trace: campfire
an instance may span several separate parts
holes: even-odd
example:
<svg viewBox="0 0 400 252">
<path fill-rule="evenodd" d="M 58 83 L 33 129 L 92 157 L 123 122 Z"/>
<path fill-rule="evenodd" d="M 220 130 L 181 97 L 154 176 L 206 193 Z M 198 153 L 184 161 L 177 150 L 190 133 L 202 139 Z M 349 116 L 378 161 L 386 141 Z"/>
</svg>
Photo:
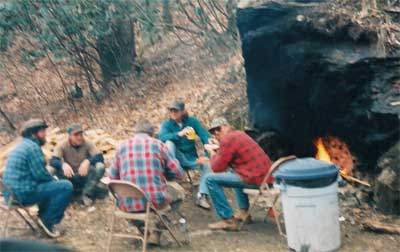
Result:
<svg viewBox="0 0 400 252">
<path fill-rule="evenodd" d="M 359 183 L 367 186 L 371 186 L 369 184 L 363 181 L 357 179 L 351 176 L 353 169 L 355 165 L 355 157 L 351 153 L 346 143 L 345 143 L 336 137 L 330 136 L 325 137 L 319 137 L 314 143 L 317 149 L 316 159 L 322 160 L 327 162 L 335 164 L 339 169 L 341 175 L 344 179 Z"/>
</svg>

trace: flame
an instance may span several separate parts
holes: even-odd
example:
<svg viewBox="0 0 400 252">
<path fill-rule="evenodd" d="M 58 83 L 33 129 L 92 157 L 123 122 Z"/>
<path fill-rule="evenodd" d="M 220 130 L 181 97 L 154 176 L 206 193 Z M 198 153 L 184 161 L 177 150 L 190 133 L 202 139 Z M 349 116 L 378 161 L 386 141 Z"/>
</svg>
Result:
<svg viewBox="0 0 400 252">
<path fill-rule="evenodd" d="M 317 150 L 316 159 L 324 161 L 331 163 L 331 158 L 326 149 L 322 140 L 322 138 L 318 138 L 315 143 L 315 145 L 317 148 Z"/>
</svg>

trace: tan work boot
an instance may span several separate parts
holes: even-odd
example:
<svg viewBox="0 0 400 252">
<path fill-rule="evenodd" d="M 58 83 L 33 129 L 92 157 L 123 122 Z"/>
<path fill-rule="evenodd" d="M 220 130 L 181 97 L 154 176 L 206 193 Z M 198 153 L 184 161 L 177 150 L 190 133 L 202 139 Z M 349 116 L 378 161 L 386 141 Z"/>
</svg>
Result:
<svg viewBox="0 0 400 252">
<path fill-rule="evenodd" d="M 233 231 L 237 231 L 238 229 L 238 227 L 233 218 L 226 220 L 222 220 L 218 222 L 214 223 L 208 225 L 209 229 L 214 230 L 218 230 Z"/>
</svg>

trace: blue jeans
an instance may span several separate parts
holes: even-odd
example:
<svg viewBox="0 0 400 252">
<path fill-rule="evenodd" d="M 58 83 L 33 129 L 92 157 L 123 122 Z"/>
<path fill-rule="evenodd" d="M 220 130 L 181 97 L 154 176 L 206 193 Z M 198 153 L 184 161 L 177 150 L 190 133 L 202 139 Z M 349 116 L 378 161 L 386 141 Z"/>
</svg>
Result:
<svg viewBox="0 0 400 252">
<path fill-rule="evenodd" d="M 38 185 L 36 191 L 32 194 L 26 197 L 22 197 L 18 200 L 24 205 L 29 205 L 38 204 L 39 208 L 39 217 L 42 221 L 48 228 L 52 229 L 54 225 L 60 223 L 64 215 L 64 212 L 68 205 L 70 201 L 72 195 L 73 187 L 71 182 L 67 180 L 56 180 L 44 183 Z"/>
<path fill-rule="evenodd" d="M 166 144 L 169 150 L 173 153 L 180 163 L 183 169 L 187 169 L 200 170 L 202 174 L 200 178 L 199 191 L 199 193 L 209 195 L 208 189 L 206 184 L 205 181 L 205 176 L 212 171 L 211 170 L 209 163 L 199 166 L 196 159 L 185 154 L 177 149 L 175 144 L 171 141 L 166 141 Z"/>
<path fill-rule="evenodd" d="M 232 171 L 227 172 L 219 173 L 210 173 L 205 177 L 206 184 L 210 193 L 210 197 L 212 201 L 217 214 L 220 218 L 225 219 L 230 219 L 233 215 L 233 211 L 225 195 L 223 187 L 233 188 L 234 189 L 237 202 L 239 209 L 249 209 L 249 202 L 247 194 L 243 193 L 243 188 L 255 189 L 260 187 L 256 185 L 250 185 L 243 182 L 241 178 L 237 174 Z"/>
</svg>

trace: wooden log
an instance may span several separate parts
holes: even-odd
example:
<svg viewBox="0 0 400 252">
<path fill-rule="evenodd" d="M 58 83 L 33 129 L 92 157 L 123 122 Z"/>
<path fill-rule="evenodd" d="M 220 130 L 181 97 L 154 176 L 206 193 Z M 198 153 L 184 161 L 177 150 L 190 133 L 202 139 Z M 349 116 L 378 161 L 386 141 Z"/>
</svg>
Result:
<svg viewBox="0 0 400 252">
<path fill-rule="evenodd" d="M 367 220 L 362 223 L 362 224 L 364 228 L 375 232 L 380 232 L 394 234 L 399 234 L 400 236 L 400 227 L 399 225 L 384 223 L 377 221 L 371 220 Z"/>
</svg>

